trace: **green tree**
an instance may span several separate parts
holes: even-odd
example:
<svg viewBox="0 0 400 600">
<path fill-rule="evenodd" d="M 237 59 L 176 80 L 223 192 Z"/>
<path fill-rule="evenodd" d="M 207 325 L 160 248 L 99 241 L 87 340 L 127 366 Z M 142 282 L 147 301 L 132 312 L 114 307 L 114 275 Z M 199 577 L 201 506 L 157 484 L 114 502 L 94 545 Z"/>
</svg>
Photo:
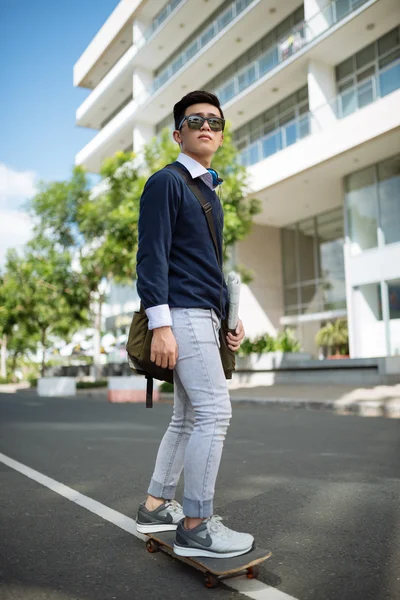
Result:
<svg viewBox="0 0 400 600">
<path fill-rule="evenodd" d="M 26 338 L 26 347 L 32 345 L 32 340 L 39 341 L 42 354 L 41 375 L 45 376 L 46 354 L 54 338 L 69 340 L 71 335 L 87 323 L 87 303 L 81 275 L 71 269 L 71 257 L 68 251 L 57 249 L 45 239 L 35 239 L 27 246 L 23 256 L 19 256 L 15 250 L 8 251 L 6 267 L 8 284 L 14 287 L 15 316 L 13 330 L 10 336 L 10 345 L 16 357 L 23 352 L 23 339 Z"/>
<path fill-rule="evenodd" d="M 37 220 L 35 232 L 38 239 L 46 239 L 73 253 L 85 280 L 88 297 L 94 313 L 95 335 L 95 356 L 96 376 L 99 376 L 100 342 L 100 330 L 102 318 L 102 308 L 106 298 L 107 282 L 112 280 L 124 284 L 132 283 L 136 276 L 136 259 L 138 240 L 138 224 L 141 194 L 147 178 L 157 170 L 176 159 L 180 147 L 172 140 L 170 131 L 166 128 L 159 138 L 154 138 L 144 149 L 143 160 L 139 165 L 133 154 L 120 152 L 104 161 L 101 168 L 101 189 L 91 194 L 84 171 L 80 168 L 74 168 L 71 180 L 41 185 L 39 192 L 32 200 L 31 209 Z M 222 202 L 225 214 L 225 259 L 228 254 L 228 250 L 237 241 L 244 238 L 250 230 L 253 218 L 261 209 L 258 200 L 247 198 L 247 185 L 246 170 L 237 162 L 237 152 L 232 142 L 231 132 L 227 128 L 223 147 L 217 152 L 213 164 L 224 180 Z"/>
<path fill-rule="evenodd" d="M 90 231 L 90 235 L 81 230 L 81 224 L 91 207 L 90 190 L 86 175 L 83 169 L 76 167 L 73 171 L 70 179 L 65 181 L 39 184 L 39 191 L 30 202 L 30 210 L 35 222 L 34 232 L 35 236 L 32 245 L 38 249 L 51 246 L 70 256 L 69 272 L 71 277 L 79 274 L 80 288 L 82 295 L 78 302 L 78 310 L 84 306 L 90 309 L 95 329 L 98 333 L 96 337 L 95 362 L 99 363 L 100 349 L 100 334 L 101 310 L 104 299 L 104 292 L 102 288 L 102 281 L 106 270 L 103 263 L 106 255 L 102 246 L 102 232 L 100 227 L 98 232 Z M 75 269 L 72 268 L 71 263 L 75 263 Z"/>
<path fill-rule="evenodd" d="M 0 376 L 3 380 L 7 378 L 7 368 L 6 364 L 7 356 L 7 350 L 8 340 L 14 326 L 16 315 L 14 297 L 15 299 L 15 290 L 6 276 L 6 274 L 0 274 L 0 337 L 1 341 L 0 362 Z"/>
</svg>

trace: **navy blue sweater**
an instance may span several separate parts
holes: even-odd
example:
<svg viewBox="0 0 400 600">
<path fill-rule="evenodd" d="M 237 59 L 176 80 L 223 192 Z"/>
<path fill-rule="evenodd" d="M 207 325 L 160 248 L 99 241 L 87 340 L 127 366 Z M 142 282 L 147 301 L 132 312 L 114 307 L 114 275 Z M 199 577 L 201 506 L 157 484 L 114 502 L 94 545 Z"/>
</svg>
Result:
<svg viewBox="0 0 400 600">
<path fill-rule="evenodd" d="M 213 309 L 222 320 L 226 316 L 227 302 L 227 288 L 223 274 L 218 263 L 214 246 L 203 209 L 198 201 L 179 174 L 168 169 L 163 169 L 151 176 L 146 184 L 140 201 L 139 236 L 137 259 L 137 291 L 145 309 L 164 304 L 168 304 L 170 308 L 192 308 Z M 218 196 L 200 178 L 195 179 L 207 201 L 211 203 L 220 255 L 222 258 L 223 211 Z M 173 164 L 188 172 L 182 164 L 176 162 Z"/>
</svg>

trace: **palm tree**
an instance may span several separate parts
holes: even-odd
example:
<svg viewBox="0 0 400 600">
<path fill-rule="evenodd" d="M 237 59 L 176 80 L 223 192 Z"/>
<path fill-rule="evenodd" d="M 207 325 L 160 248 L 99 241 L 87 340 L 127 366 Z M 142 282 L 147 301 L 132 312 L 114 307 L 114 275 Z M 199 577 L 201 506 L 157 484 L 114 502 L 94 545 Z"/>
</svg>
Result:
<svg viewBox="0 0 400 600">
<path fill-rule="evenodd" d="M 334 322 L 329 322 L 318 331 L 315 339 L 317 346 L 328 348 L 328 354 L 332 354 L 332 350 L 334 350 L 336 355 L 340 355 L 340 349 L 346 348 L 348 344 L 348 328 L 346 319 L 338 319 Z"/>
</svg>

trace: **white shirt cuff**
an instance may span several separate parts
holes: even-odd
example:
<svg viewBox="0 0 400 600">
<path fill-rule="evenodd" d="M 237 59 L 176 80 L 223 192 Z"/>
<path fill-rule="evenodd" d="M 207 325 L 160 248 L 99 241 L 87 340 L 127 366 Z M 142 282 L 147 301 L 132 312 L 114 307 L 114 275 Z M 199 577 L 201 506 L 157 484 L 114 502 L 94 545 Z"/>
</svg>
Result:
<svg viewBox="0 0 400 600">
<path fill-rule="evenodd" d="M 145 310 L 147 316 L 149 320 L 148 329 L 151 330 L 161 327 L 172 326 L 172 321 L 169 305 L 165 304 L 152 307 Z"/>
</svg>

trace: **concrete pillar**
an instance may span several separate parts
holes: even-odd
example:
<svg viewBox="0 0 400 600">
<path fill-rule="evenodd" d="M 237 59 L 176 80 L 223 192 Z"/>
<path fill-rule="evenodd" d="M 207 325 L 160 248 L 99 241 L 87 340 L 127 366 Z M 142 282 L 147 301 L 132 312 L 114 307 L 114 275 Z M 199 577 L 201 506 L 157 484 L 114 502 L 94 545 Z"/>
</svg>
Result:
<svg viewBox="0 0 400 600">
<path fill-rule="evenodd" d="M 153 80 L 152 72 L 142 68 L 135 68 L 133 75 L 133 98 L 138 104 L 142 104 L 150 93 Z"/>
<path fill-rule="evenodd" d="M 146 123 L 135 123 L 133 130 L 133 150 L 137 158 L 138 158 L 145 144 L 149 142 L 155 134 L 154 127 Z"/>
<path fill-rule="evenodd" d="M 315 60 L 311 60 L 308 65 L 308 83 L 309 109 L 312 114 L 311 125 L 311 129 L 312 133 L 317 133 L 328 127 L 333 125 L 337 121 L 336 112 L 336 106 L 334 100 L 337 94 L 336 88 L 335 71 L 333 66 Z"/>
<path fill-rule="evenodd" d="M 265 333 L 275 336 L 280 326 L 280 319 L 283 315 L 283 290 L 280 233 L 279 228 L 260 225 L 253 225 L 251 232 L 245 239 L 237 244 L 235 250 L 237 262 L 252 271 L 253 279 L 250 284 L 242 286 L 240 302 L 240 317 L 244 323 L 247 337 L 253 338 Z"/>
<path fill-rule="evenodd" d="M 304 11 L 307 33 L 306 38 L 308 42 L 318 36 L 329 28 L 332 23 L 332 3 L 328 0 L 304 0 Z"/>
<path fill-rule="evenodd" d="M 136 18 L 133 23 L 133 44 L 140 48 L 145 42 L 145 35 L 151 24 L 151 20 L 140 18 L 141 19 Z"/>
</svg>

